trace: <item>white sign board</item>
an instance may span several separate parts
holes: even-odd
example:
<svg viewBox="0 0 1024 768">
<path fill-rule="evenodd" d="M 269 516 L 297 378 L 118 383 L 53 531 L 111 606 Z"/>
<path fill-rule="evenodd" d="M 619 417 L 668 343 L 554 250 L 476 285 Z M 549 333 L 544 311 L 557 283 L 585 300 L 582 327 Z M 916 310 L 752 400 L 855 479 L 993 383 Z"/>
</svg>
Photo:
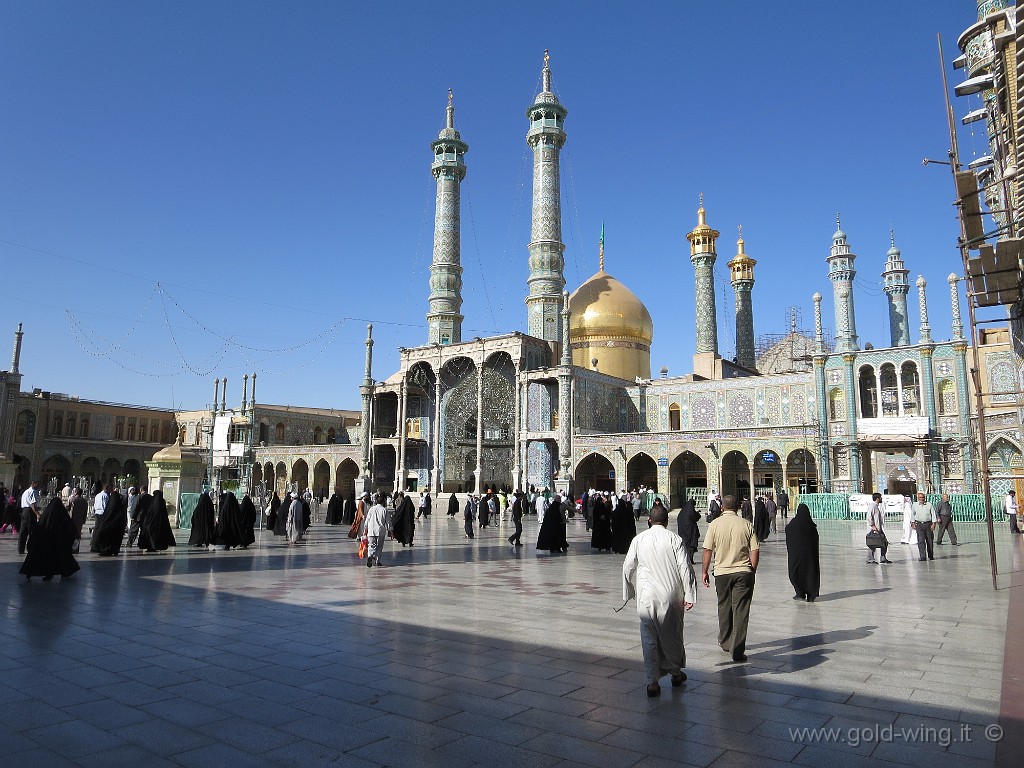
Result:
<svg viewBox="0 0 1024 768">
<path fill-rule="evenodd" d="M 228 436 L 231 423 L 231 416 L 217 416 L 214 423 L 213 442 L 213 449 L 216 451 L 228 451 Z"/>
<path fill-rule="evenodd" d="M 856 422 L 857 437 L 862 440 L 869 439 L 902 438 L 923 438 L 929 434 L 928 417 L 904 416 L 902 417 L 888 417 L 867 419 L 859 417 Z"/>
</svg>

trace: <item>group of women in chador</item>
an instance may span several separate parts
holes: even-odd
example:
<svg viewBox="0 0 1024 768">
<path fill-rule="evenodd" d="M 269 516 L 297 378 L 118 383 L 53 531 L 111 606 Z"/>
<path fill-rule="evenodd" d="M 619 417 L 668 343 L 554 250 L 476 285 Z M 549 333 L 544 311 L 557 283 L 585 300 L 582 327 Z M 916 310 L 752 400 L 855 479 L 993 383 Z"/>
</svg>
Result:
<svg viewBox="0 0 1024 768">
<path fill-rule="evenodd" d="M 78 537 L 78 532 L 76 526 L 60 498 L 55 496 L 49 502 L 32 528 L 27 544 L 27 556 L 19 572 L 29 580 L 34 576 L 42 576 L 44 581 L 48 581 L 56 575 L 66 578 L 72 575 L 80 569 L 72 551 L 73 546 Z"/>
<path fill-rule="evenodd" d="M 566 514 L 562 507 L 562 498 L 557 494 L 553 494 L 546 510 L 544 510 L 537 541 L 537 549 L 564 553 L 568 551 L 566 527 Z"/>
<path fill-rule="evenodd" d="M 116 492 L 110 492 L 106 507 L 102 515 L 97 514 L 94 525 L 90 546 L 90 551 L 101 556 L 115 556 L 119 554 L 124 536 L 127 523 L 127 505 L 120 493 Z"/>
<path fill-rule="evenodd" d="M 343 502 L 341 497 L 336 493 L 332 493 L 328 503 L 324 524 L 331 525 L 340 525 L 343 521 Z"/>
<path fill-rule="evenodd" d="M 138 547 L 148 552 L 163 551 L 176 545 L 174 534 L 170 524 L 167 505 L 162 492 L 157 490 L 151 495 L 143 494 L 136 511 L 139 527 Z"/>
</svg>

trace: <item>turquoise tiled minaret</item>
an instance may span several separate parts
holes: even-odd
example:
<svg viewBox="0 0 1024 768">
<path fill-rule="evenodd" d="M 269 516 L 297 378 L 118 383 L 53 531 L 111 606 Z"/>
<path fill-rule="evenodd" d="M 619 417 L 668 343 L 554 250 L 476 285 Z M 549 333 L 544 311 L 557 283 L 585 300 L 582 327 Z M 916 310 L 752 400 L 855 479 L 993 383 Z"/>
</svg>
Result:
<svg viewBox="0 0 1024 768">
<path fill-rule="evenodd" d="M 562 340 L 561 305 L 565 288 L 563 246 L 561 238 L 560 184 L 559 152 L 566 139 L 563 125 L 567 112 L 551 90 L 551 76 L 548 51 L 545 51 L 542 75 L 542 89 L 526 112 L 530 125 L 526 139 L 534 154 L 531 241 L 529 245 L 529 267 L 527 307 L 528 311 L 528 331 L 531 336 L 557 342 Z"/>
<path fill-rule="evenodd" d="M 755 370 L 755 349 L 752 301 L 752 291 L 754 284 L 754 266 L 758 263 L 745 252 L 745 242 L 742 236 L 742 227 L 740 227 L 736 256 L 728 262 L 731 278 L 731 284 L 735 294 L 736 316 L 736 363 L 750 370 Z"/>
<path fill-rule="evenodd" d="M 428 329 L 428 344 L 451 344 L 461 342 L 462 304 L 461 289 L 462 285 L 460 213 L 460 185 L 466 173 L 464 158 L 469 146 L 462 141 L 459 132 L 454 129 L 453 91 L 449 90 L 445 127 L 431 146 L 435 157 L 430 168 L 436 180 L 436 200 L 433 255 L 430 271 L 430 293 L 427 317 Z"/>
<path fill-rule="evenodd" d="M 835 332 L 835 352 L 841 353 L 859 350 L 854 310 L 853 283 L 856 272 L 854 264 L 856 257 L 850 250 L 846 235 L 841 229 L 837 214 L 837 230 L 833 236 L 833 242 L 827 262 L 829 266 L 829 277 L 833 285 L 835 316 L 836 327 Z"/>
<path fill-rule="evenodd" d="M 891 247 L 887 253 L 887 259 L 884 270 L 881 274 L 884 282 L 884 289 L 888 300 L 891 346 L 910 346 L 909 320 L 907 296 L 909 292 L 909 270 L 905 268 L 900 251 L 894 244 L 894 234 L 890 231 Z"/>
<path fill-rule="evenodd" d="M 968 370 L 966 356 L 968 346 L 961 317 L 958 286 L 959 278 L 954 272 L 946 278 L 950 288 L 953 339 L 952 344 L 955 355 L 955 365 L 957 408 L 959 415 L 959 424 L 965 493 L 973 493 L 975 488 L 974 463 L 974 442 L 968 438 L 971 434 L 970 403 L 968 392 Z"/>
<path fill-rule="evenodd" d="M 714 265 L 717 257 L 716 248 L 717 239 L 720 233 L 707 225 L 702 193 L 698 211 L 698 225 L 686 236 L 691 246 L 691 259 L 695 272 L 696 339 L 696 353 L 719 353 L 718 343 L 714 277 Z"/>
</svg>

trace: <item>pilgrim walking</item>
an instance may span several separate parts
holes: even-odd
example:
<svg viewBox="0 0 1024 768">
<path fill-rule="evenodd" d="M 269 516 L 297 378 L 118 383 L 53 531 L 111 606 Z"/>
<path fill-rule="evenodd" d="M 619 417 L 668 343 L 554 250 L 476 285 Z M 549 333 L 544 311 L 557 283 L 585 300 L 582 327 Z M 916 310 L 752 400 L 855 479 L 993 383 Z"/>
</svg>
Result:
<svg viewBox="0 0 1024 768">
<path fill-rule="evenodd" d="M 72 552 L 72 547 L 77 538 L 77 530 L 61 499 L 56 496 L 50 500 L 39 519 L 35 523 L 27 545 L 27 555 L 19 571 L 29 580 L 34 576 L 42 576 L 44 581 L 50 581 L 54 575 L 60 575 L 62 580 L 76 573 L 80 568 Z"/>
<path fill-rule="evenodd" d="M 811 518 L 808 505 L 800 503 L 792 519 L 785 528 L 785 534 L 788 557 L 788 569 L 790 581 L 795 591 L 794 599 L 812 602 L 818 597 L 820 588 L 819 537 L 817 527 Z"/>
<path fill-rule="evenodd" d="M 695 604 L 696 580 L 681 538 L 667 529 L 668 514 L 664 507 L 653 507 L 649 515 L 650 528 L 638 534 L 632 541 L 623 564 L 623 600 L 635 598 L 640 622 L 640 635 L 647 681 L 647 695 L 652 698 L 660 694 L 660 678 L 668 673 L 673 687 L 680 687 L 686 679 L 683 669 L 686 665 L 684 641 L 684 614 Z"/>
</svg>

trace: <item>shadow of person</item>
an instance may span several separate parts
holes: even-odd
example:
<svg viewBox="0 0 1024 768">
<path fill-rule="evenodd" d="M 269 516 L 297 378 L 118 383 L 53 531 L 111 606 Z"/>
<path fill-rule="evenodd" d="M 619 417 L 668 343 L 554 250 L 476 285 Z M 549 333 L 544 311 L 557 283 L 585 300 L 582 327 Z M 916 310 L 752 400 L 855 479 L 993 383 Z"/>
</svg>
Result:
<svg viewBox="0 0 1024 768">
<path fill-rule="evenodd" d="M 889 587 L 880 588 L 847 590 L 819 595 L 814 602 L 826 602 L 839 600 L 848 598 L 876 594 L 891 591 Z"/>
</svg>

